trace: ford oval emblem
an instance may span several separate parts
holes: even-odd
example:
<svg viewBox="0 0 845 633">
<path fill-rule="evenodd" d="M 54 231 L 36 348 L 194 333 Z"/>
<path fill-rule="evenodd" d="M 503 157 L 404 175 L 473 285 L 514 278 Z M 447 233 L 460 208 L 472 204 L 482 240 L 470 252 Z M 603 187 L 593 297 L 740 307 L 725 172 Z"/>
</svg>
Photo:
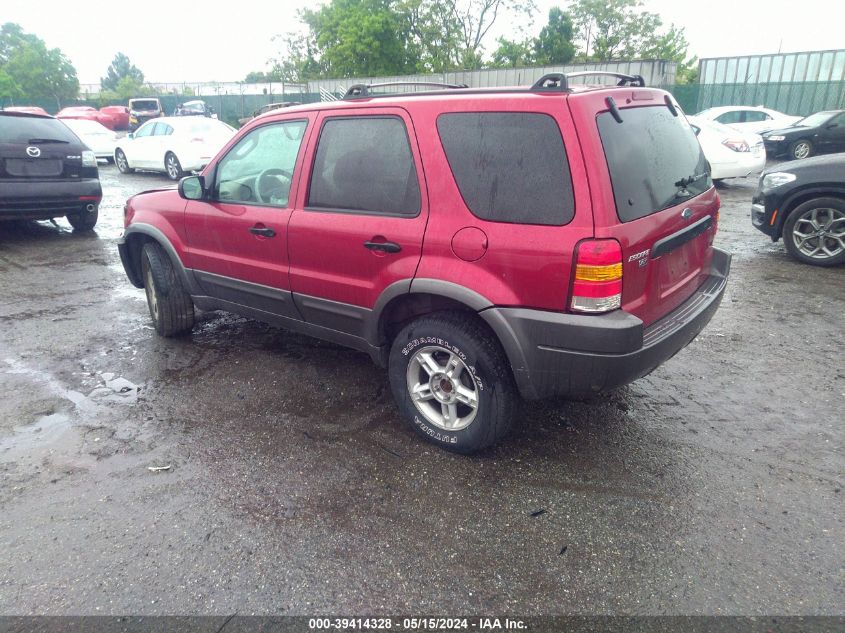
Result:
<svg viewBox="0 0 845 633">
<path fill-rule="evenodd" d="M 27 155 L 33 158 L 37 158 L 41 155 L 41 151 L 38 147 L 32 146 L 28 146 L 26 150 Z"/>
<path fill-rule="evenodd" d="M 685 208 L 682 212 L 681 217 L 686 220 L 690 219 L 693 215 L 693 211 L 689 208 Z"/>
</svg>

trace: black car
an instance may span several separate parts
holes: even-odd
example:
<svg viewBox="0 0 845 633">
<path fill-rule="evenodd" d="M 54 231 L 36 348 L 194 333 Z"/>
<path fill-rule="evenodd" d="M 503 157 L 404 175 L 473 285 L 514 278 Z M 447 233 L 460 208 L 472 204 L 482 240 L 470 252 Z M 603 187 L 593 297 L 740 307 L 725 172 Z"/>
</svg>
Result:
<svg viewBox="0 0 845 633">
<path fill-rule="evenodd" d="M 783 236 L 787 251 L 799 261 L 818 266 L 832 266 L 845 262 L 845 153 L 783 163 L 768 169 L 761 174 L 757 191 L 753 199 L 751 216 L 753 225 L 776 241 Z"/>
<path fill-rule="evenodd" d="M 173 113 L 173 116 L 201 116 L 212 117 L 216 115 L 215 110 L 203 101 L 201 100 L 194 100 L 178 104 Z"/>
<path fill-rule="evenodd" d="M 48 219 L 65 216 L 76 231 L 90 230 L 96 225 L 102 193 L 95 156 L 70 129 L 54 117 L 42 115 L 0 111 L 0 220 L 33 219 Z"/>
<path fill-rule="evenodd" d="M 826 154 L 840 152 L 845 152 L 845 110 L 830 110 L 816 113 L 806 117 L 787 128 L 769 131 L 762 134 L 767 156 L 772 157 L 778 157 L 785 156 L 791 159 L 802 159 L 817 154 Z"/>
</svg>

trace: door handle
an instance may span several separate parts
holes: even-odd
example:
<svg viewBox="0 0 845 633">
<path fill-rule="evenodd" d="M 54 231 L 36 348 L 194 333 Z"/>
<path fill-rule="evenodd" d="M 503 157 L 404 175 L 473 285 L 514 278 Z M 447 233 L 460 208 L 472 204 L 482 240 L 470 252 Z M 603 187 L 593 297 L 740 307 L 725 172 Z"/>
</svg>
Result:
<svg viewBox="0 0 845 633">
<path fill-rule="evenodd" d="M 261 236 L 270 238 L 275 236 L 276 232 L 272 228 L 259 226 L 253 226 L 248 229 L 250 233 Z"/>
<path fill-rule="evenodd" d="M 364 241 L 364 247 L 370 250 L 381 251 L 387 253 L 396 253 L 402 250 L 400 245 L 393 242 L 380 242 Z"/>
</svg>

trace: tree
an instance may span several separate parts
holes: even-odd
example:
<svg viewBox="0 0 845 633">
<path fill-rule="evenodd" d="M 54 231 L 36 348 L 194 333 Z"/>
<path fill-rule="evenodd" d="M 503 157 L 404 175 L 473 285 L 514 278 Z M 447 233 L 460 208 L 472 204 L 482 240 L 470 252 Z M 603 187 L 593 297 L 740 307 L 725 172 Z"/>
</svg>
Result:
<svg viewBox="0 0 845 633">
<path fill-rule="evenodd" d="M 443 0 L 450 12 L 451 16 L 458 28 L 461 51 L 460 67 L 467 69 L 480 68 L 483 50 L 483 40 L 501 15 L 508 14 L 513 18 L 523 15 L 530 16 L 537 9 L 534 0 Z"/>
<path fill-rule="evenodd" d="M 401 74 L 414 70 L 415 64 L 408 56 L 405 44 L 406 34 L 402 28 L 403 22 L 391 6 L 391 0 L 333 0 L 328 4 L 317 10 L 304 9 L 300 16 L 309 28 L 328 74 L 336 76 Z"/>
<path fill-rule="evenodd" d="M 688 46 L 683 30 L 672 25 L 667 33 L 660 33 L 663 25 L 659 15 L 643 10 L 641 0 L 575 0 L 571 8 L 574 23 L 582 48 L 584 60 L 606 61 L 657 57 L 682 63 Z"/>
<path fill-rule="evenodd" d="M 266 71 L 252 71 L 245 76 L 244 83 L 257 83 L 276 82 L 281 81 L 280 73 L 275 69 L 268 72 Z"/>
<path fill-rule="evenodd" d="M 575 54 L 575 46 L 573 42 L 573 26 L 572 19 L 558 7 L 552 7 L 549 12 L 548 24 L 544 27 L 534 42 L 534 56 L 536 64 L 549 65 L 558 65 L 565 64 L 571 61 Z"/>
<path fill-rule="evenodd" d="M 115 90 L 120 82 L 125 78 L 130 78 L 139 85 L 143 84 L 144 80 L 144 73 L 132 64 L 127 56 L 119 51 L 115 56 L 107 70 L 107 75 L 100 80 L 102 90 Z"/>
<path fill-rule="evenodd" d="M 58 48 L 48 49 L 45 43 L 35 35 L 25 33 L 19 25 L 7 22 L 0 29 L 0 96 L 32 100 L 54 99 L 59 108 L 62 101 L 77 98 L 79 90 L 79 84 L 74 67 Z"/>
<path fill-rule="evenodd" d="M 482 64 L 485 40 L 494 24 L 503 18 L 531 14 L 535 9 L 534 0 L 332 0 L 318 9 L 300 11 L 300 19 L 307 28 L 305 36 L 291 33 L 278 37 L 283 49 L 277 59 L 273 60 L 273 74 L 278 73 L 285 81 L 301 81 L 314 78 L 401 74 L 416 72 L 442 72 L 463 68 L 479 68 Z"/>
<path fill-rule="evenodd" d="M 500 46 L 494 51 L 492 62 L 488 65 L 493 68 L 513 68 L 523 66 L 527 66 L 533 63 L 533 44 L 530 40 L 521 42 L 509 40 L 501 36 L 497 41 Z"/>
</svg>

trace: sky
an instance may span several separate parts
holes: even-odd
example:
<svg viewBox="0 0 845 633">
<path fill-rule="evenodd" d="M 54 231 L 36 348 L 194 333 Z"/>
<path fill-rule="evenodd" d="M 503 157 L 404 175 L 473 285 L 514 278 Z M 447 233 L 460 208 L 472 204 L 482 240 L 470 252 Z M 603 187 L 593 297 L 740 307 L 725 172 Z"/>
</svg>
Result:
<svg viewBox="0 0 845 633">
<path fill-rule="evenodd" d="M 266 69 L 268 59 L 277 56 L 278 46 L 273 37 L 297 28 L 296 11 L 305 6 L 314 7 L 316 3 L 303 0 L 247 0 L 242 2 L 207 0 L 197 3 L 179 1 L 151 4 L 101 0 L 79 3 L 68 0 L 0 0 L 0 23 L 15 22 L 43 39 L 51 47 L 59 47 L 76 67 L 80 83 L 98 83 L 117 51 L 124 52 L 150 82 L 241 81 L 249 71 Z M 643 8 L 659 14 L 666 25 L 684 26 L 691 54 L 706 57 L 845 48 L 845 2 L 838 0 L 658 0 L 645 0 Z M 567 1 L 535 0 L 539 10 L 531 22 L 522 26 L 526 35 L 536 35 L 545 23 L 548 10 L 553 6 L 566 7 Z M 513 23 L 503 21 L 487 44 L 492 51 L 496 35 L 514 36 Z"/>
</svg>

